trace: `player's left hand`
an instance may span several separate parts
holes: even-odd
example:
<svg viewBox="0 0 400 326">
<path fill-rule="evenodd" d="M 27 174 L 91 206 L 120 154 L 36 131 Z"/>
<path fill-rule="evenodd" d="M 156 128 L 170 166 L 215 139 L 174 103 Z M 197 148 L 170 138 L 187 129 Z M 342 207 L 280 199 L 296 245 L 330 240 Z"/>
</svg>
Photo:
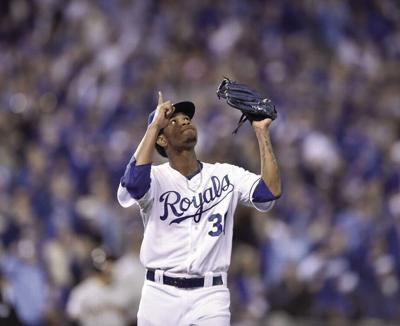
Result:
<svg viewBox="0 0 400 326">
<path fill-rule="evenodd" d="M 266 118 L 266 119 L 255 121 L 257 120 L 253 120 L 251 123 L 252 126 L 254 130 L 264 130 L 268 129 L 271 124 L 273 120 L 269 118 Z"/>
</svg>

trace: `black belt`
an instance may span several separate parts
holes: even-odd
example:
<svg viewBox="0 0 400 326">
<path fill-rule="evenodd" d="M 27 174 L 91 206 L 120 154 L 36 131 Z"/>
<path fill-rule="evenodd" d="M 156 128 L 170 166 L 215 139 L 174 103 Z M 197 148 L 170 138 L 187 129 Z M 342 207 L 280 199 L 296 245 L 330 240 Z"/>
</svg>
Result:
<svg viewBox="0 0 400 326">
<path fill-rule="evenodd" d="M 204 287 L 204 282 L 205 278 L 204 277 L 198 278 L 186 278 L 176 277 L 178 278 L 166 276 L 164 273 L 163 278 L 163 284 L 174 286 L 180 288 L 193 288 Z M 214 276 L 212 285 L 214 286 L 219 285 L 223 285 L 223 281 L 221 275 L 217 276 Z M 146 279 L 151 281 L 155 281 L 155 271 L 153 270 L 147 270 L 146 277 Z"/>
</svg>

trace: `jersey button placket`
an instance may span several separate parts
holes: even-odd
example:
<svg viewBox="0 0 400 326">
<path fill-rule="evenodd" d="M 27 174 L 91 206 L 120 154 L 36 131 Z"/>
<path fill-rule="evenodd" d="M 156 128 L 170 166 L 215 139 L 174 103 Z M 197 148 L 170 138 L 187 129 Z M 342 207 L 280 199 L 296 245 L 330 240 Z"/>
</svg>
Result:
<svg viewBox="0 0 400 326">
<path fill-rule="evenodd" d="M 189 245 L 188 256 L 191 257 L 193 253 L 193 219 L 190 219 L 189 226 L 188 225 L 189 237 Z M 187 266 L 188 272 L 189 274 L 191 270 L 191 264 Z"/>
<path fill-rule="evenodd" d="M 194 237 L 196 232 L 195 233 L 196 229 L 196 224 L 192 218 L 191 223 L 191 228 L 190 232 L 191 242 L 191 253 L 194 253 L 196 250 L 194 241 Z"/>
<path fill-rule="evenodd" d="M 195 241 L 195 240 L 197 237 L 198 223 L 197 223 L 193 220 L 191 220 L 191 254 L 194 256 L 196 253 L 197 249 L 197 245 Z"/>
</svg>

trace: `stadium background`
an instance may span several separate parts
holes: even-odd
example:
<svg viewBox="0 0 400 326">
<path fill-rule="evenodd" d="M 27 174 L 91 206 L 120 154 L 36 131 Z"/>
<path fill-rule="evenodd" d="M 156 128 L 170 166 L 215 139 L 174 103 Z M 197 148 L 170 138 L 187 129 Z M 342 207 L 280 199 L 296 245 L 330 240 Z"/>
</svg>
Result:
<svg viewBox="0 0 400 326">
<path fill-rule="evenodd" d="M 91 273 L 90 255 L 93 249 L 101 246 L 117 257 L 117 287 L 132 299 L 127 317 L 133 325 L 143 272 L 138 261 L 138 250 L 143 229 L 138 210 L 120 208 L 116 200 L 117 186 L 126 164 L 144 132 L 147 114 L 156 106 L 158 89 L 171 101 L 192 100 L 197 106 L 195 121 L 199 129 L 198 157 L 205 161 L 228 161 L 257 172 L 259 165 L 257 143 L 248 124 L 234 138 L 231 133 L 240 114 L 227 109 L 214 93 L 223 75 L 250 84 L 277 102 L 279 117 L 272 127 L 272 138 L 283 180 L 283 196 L 267 217 L 245 207 L 237 212 L 230 277 L 232 325 L 314 325 L 322 324 L 381 325 L 400 325 L 400 73 L 400 3 L 394 0 L 221 1 L 75 0 L 3 0 L 0 4 L 0 243 L 2 299 L 13 303 L 20 319 L 27 325 L 66 324 L 70 321 L 65 310 L 71 290 Z"/>
</svg>

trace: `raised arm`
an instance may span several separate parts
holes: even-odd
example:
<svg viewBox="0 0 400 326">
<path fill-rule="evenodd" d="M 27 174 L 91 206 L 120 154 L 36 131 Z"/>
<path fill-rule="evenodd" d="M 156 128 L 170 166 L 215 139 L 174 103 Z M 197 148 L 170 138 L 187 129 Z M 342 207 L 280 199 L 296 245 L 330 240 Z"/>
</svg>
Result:
<svg viewBox="0 0 400 326">
<path fill-rule="evenodd" d="M 156 141 L 160 131 L 165 127 L 166 127 L 169 121 L 169 117 L 173 114 L 174 108 L 170 101 L 163 102 L 163 97 L 161 92 L 159 92 L 158 104 L 157 106 L 155 115 L 152 122 L 148 127 L 145 134 L 136 150 L 134 154 L 134 158 L 137 165 L 142 165 L 151 163 Z"/>
<path fill-rule="evenodd" d="M 281 194 L 281 183 L 278 165 L 274 154 L 270 140 L 269 133 L 269 127 L 272 121 L 272 120 L 268 118 L 260 121 L 253 121 L 252 126 L 255 132 L 258 141 L 260 153 L 261 165 L 261 175 L 264 182 L 268 187 L 272 194 L 278 198 Z"/>
<path fill-rule="evenodd" d="M 118 190 L 117 197 L 120 204 L 124 207 L 128 207 L 132 205 L 146 194 L 150 188 L 151 178 L 151 163 L 156 141 L 160 131 L 169 123 L 169 117 L 174 113 L 174 108 L 170 101 L 163 102 L 162 92 L 159 92 L 158 104 L 152 121 L 149 125 L 138 147 L 126 168 L 124 175 L 122 176 Z"/>
</svg>

